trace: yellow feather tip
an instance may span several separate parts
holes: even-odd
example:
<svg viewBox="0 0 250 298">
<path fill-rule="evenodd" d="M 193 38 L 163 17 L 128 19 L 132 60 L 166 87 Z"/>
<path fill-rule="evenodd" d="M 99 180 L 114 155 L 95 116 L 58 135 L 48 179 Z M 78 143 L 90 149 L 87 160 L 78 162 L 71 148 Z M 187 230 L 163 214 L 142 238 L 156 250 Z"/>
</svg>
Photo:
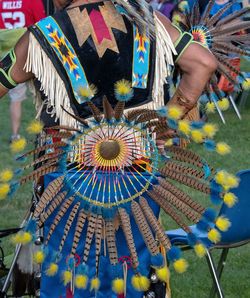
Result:
<svg viewBox="0 0 250 298">
<path fill-rule="evenodd" d="M 181 258 L 177 260 L 173 263 L 174 268 L 177 273 L 183 273 L 187 270 L 188 266 L 188 264 L 186 260 L 182 258 Z"/>
<path fill-rule="evenodd" d="M 120 295 L 124 293 L 124 280 L 120 278 L 118 278 L 112 281 L 112 289 L 116 294 Z"/>
<path fill-rule="evenodd" d="M 92 291 L 95 290 L 93 291 L 98 291 L 100 287 L 100 279 L 96 277 L 91 280 L 91 285 L 90 290 Z"/>
<path fill-rule="evenodd" d="M 215 229 L 211 229 L 208 233 L 208 239 L 212 242 L 216 244 L 217 243 L 220 241 L 221 237 L 220 232 Z"/>
<path fill-rule="evenodd" d="M 181 118 L 182 114 L 183 114 L 180 108 L 176 106 L 172 106 L 168 107 L 168 117 L 171 119 L 177 120 Z"/>
<path fill-rule="evenodd" d="M 26 142 L 25 138 L 21 138 L 17 140 L 15 140 L 13 141 L 10 146 L 11 150 L 13 153 L 17 153 L 24 150 L 26 146 L 27 142 Z"/>
<path fill-rule="evenodd" d="M 216 148 L 216 152 L 221 155 L 225 155 L 230 153 L 231 151 L 231 150 L 230 146 L 223 142 L 219 142 L 218 144 L 217 142 Z"/>
<path fill-rule="evenodd" d="M 196 143 L 202 143 L 203 141 L 203 134 L 201 130 L 200 130 L 194 129 L 196 130 L 192 130 L 191 133 L 192 140 Z"/>
<path fill-rule="evenodd" d="M 7 183 L 2 183 L 4 184 L 0 184 L 0 200 L 2 200 L 6 198 L 10 190 L 10 185 Z"/>
<path fill-rule="evenodd" d="M 224 203 L 230 208 L 234 206 L 237 202 L 238 199 L 237 198 L 233 193 L 229 192 L 225 194 L 223 198 Z"/>
<path fill-rule="evenodd" d="M 218 229 L 224 232 L 228 230 L 231 225 L 231 224 L 228 218 L 223 217 L 225 216 L 221 216 L 217 218 L 215 222 L 216 225 Z"/>
<path fill-rule="evenodd" d="M 46 271 L 46 275 L 51 277 L 56 275 L 58 271 L 58 265 L 55 263 L 51 263 L 48 267 Z"/>
<path fill-rule="evenodd" d="M 215 176 L 215 180 L 218 184 L 222 185 L 224 184 L 226 180 L 226 176 L 227 174 L 226 172 L 222 170 L 222 171 L 217 172 L 217 174 Z"/>
<path fill-rule="evenodd" d="M 32 235 L 28 232 L 20 232 L 16 234 L 12 239 L 12 241 L 16 244 L 20 244 L 25 245 L 31 242 L 32 240 Z"/>
<path fill-rule="evenodd" d="M 131 93 L 132 88 L 131 86 L 131 82 L 127 81 L 129 80 L 122 79 L 122 80 L 116 82 L 115 85 L 115 90 L 118 94 L 122 95 L 126 95 L 130 93 Z"/>
<path fill-rule="evenodd" d="M 214 103 L 212 102 L 208 102 L 206 105 L 206 112 L 209 113 L 214 113 L 215 112 L 215 108 L 216 108 Z"/>
<path fill-rule="evenodd" d="M 83 97 L 84 98 L 90 99 L 91 98 L 97 93 L 97 89 L 95 85 L 91 84 L 90 86 L 86 87 L 80 87 L 78 91 L 79 96 Z"/>
<path fill-rule="evenodd" d="M 244 80 L 242 84 L 243 89 L 245 90 L 249 90 L 250 88 L 250 78 L 248 78 Z"/>
<path fill-rule="evenodd" d="M 79 289 L 86 289 L 87 287 L 88 281 L 88 277 L 85 275 L 83 275 L 77 274 L 75 278 L 75 286 Z"/>
<path fill-rule="evenodd" d="M 199 243 L 194 246 L 194 250 L 197 256 L 200 258 L 204 257 L 204 256 L 206 253 L 206 247 L 201 243 Z"/>
<path fill-rule="evenodd" d="M 178 130 L 182 133 L 186 135 L 188 135 L 190 132 L 190 125 L 188 121 L 186 120 L 180 120 L 178 123 Z"/>
<path fill-rule="evenodd" d="M 10 169 L 7 169 L 3 170 L 0 174 L 0 181 L 3 182 L 9 182 L 13 177 L 13 173 Z"/>
<path fill-rule="evenodd" d="M 228 99 L 226 98 L 222 98 L 222 99 L 218 101 L 218 107 L 221 109 L 219 110 L 225 111 L 229 108 L 230 104 Z"/>
<path fill-rule="evenodd" d="M 150 286 L 150 282 L 148 278 L 144 276 L 136 275 L 135 274 L 132 278 L 131 283 L 132 281 L 132 286 L 133 286 L 135 290 L 139 291 L 144 292 L 148 290 Z"/>
<path fill-rule="evenodd" d="M 203 131 L 205 135 L 206 136 L 210 138 L 213 138 L 218 130 L 218 128 L 215 124 L 209 123 L 205 124 L 203 127 Z"/>
<path fill-rule="evenodd" d="M 165 146 L 168 147 L 174 146 L 173 145 L 173 139 L 169 139 L 165 142 Z"/>
<path fill-rule="evenodd" d="M 160 280 L 166 283 L 169 279 L 170 275 L 169 270 L 167 267 L 161 267 L 163 268 L 156 269 L 156 274 L 159 279 Z"/>
<path fill-rule="evenodd" d="M 43 123 L 37 120 L 35 120 L 31 122 L 27 128 L 27 132 L 30 134 L 38 134 L 42 131 L 43 127 Z"/>
<path fill-rule="evenodd" d="M 67 271 L 69 270 L 63 272 L 63 280 L 64 286 L 65 286 L 70 283 L 72 279 L 72 275 L 71 271 Z"/>
<path fill-rule="evenodd" d="M 45 256 L 43 252 L 44 251 L 38 251 L 34 253 L 33 257 L 33 261 L 37 264 L 42 264 L 44 262 Z"/>
</svg>

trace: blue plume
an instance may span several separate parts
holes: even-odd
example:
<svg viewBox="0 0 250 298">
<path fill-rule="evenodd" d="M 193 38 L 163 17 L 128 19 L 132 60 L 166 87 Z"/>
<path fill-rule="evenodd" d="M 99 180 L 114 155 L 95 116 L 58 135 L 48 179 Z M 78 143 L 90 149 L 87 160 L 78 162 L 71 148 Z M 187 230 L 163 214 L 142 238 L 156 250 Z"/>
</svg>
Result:
<svg viewBox="0 0 250 298">
<path fill-rule="evenodd" d="M 214 222 L 214 219 L 215 221 L 217 215 L 216 210 L 215 210 L 211 208 L 207 208 L 203 214 L 203 218 L 207 220 L 209 222 Z"/>
<path fill-rule="evenodd" d="M 166 106 L 162 106 L 164 107 L 160 107 L 160 108 L 156 110 L 157 114 L 161 117 L 167 117 L 167 114 L 168 110 Z"/>
<path fill-rule="evenodd" d="M 167 256 L 170 262 L 172 262 L 181 258 L 182 253 L 180 248 L 175 246 L 172 246 L 170 250 L 167 252 Z"/>
<path fill-rule="evenodd" d="M 209 229 L 210 225 L 209 224 L 205 219 L 201 219 L 196 225 L 197 229 L 201 231 L 205 232 Z"/>
<path fill-rule="evenodd" d="M 205 177 L 203 178 L 208 179 L 206 178 L 210 177 L 211 173 L 211 170 L 208 164 L 204 163 L 203 165 L 203 169 Z"/>
<path fill-rule="evenodd" d="M 164 261 L 163 257 L 161 253 L 159 253 L 155 256 L 151 256 L 151 264 L 155 267 L 162 267 L 164 263 Z"/>
<path fill-rule="evenodd" d="M 206 149 L 206 150 L 210 151 L 214 151 L 216 147 L 215 142 L 213 140 L 207 139 L 204 141 L 204 146 Z"/>
<path fill-rule="evenodd" d="M 193 233 L 188 233 L 187 236 L 187 238 L 189 246 L 193 247 L 197 242 L 197 236 Z"/>
</svg>

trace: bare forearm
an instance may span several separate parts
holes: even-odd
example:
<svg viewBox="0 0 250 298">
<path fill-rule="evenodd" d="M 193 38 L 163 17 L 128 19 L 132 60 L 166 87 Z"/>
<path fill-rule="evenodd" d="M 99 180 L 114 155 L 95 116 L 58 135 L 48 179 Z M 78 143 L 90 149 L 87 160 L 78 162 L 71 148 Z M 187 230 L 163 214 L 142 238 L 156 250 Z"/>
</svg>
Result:
<svg viewBox="0 0 250 298">
<path fill-rule="evenodd" d="M 8 89 L 4 88 L 1 84 L 0 86 L 0 98 L 1 98 L 6 94 L 8 93 Z"/>
</svg>

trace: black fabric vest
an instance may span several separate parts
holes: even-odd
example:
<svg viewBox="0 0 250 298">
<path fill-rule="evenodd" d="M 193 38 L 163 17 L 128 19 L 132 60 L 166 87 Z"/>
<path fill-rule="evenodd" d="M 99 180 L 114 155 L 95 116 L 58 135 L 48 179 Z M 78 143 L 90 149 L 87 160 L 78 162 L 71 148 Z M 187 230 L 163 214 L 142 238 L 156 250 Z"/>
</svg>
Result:
<svg viewBox="0 0 250 298">
<path fill-rule="evenodd" d="M 117 81 L 124 79 L 132 81 L 133 49 L 134 40 L 133 35 L 133 26 L 128 20 L 126 16 L 122 16 L 127 30 L 127 33 L 111 28 L 115 38 L 120 53 L 116 53 L 108 48 L 101 59 L 97 53 L 92 37 L 90 35 L 82 46 L 80 46 L 73 26 L 66 9 L 53 15 L 54 18 L 73 47 L 82 65 L 89 83 L 95 85 L 98 91 L 92 100 L 102 111 L 102 99 L 105 94 L 113 107 L 117 102 L 114 95 L 114 86 Z M 64 68 L 51 47 L 36 25 L 29 28 L 40 44 L 52 62 L 58 73 L 64 82 L 71 102 L 71 106 L 75 113 L 84 118 L 91 115 L 87 104 L 80 104 L 75 100 L 72 89 Z M 126 107 L 135 107 L 151 101 L 152 88 L 154 79 L 155 41 L 151 39 L 150 53 L 149 74 L 147 88 L 143 89 L 134 88 L 134 96 L 126 105 Z M 103 2 L 84 5 L 79 7 L 81 11 L 86 8 L 89 14 L 94 9 L 98 11 Z M 45 109 L 42 113 L 42 119 L 46 117 Z M 45 123 L 49 120 L 43 119 Z"/>
</svg>

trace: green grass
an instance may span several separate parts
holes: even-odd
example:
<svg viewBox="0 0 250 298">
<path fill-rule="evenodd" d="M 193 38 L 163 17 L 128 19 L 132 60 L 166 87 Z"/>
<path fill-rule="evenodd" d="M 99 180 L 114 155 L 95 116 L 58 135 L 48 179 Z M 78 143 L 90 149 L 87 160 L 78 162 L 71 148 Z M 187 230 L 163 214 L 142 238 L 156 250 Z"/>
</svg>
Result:
<svg viewBox="0 0 250 298">
<path fill-rule="evenodd" d="M 250 109 L 248 106 L 242 113 L 242 121 L 239 121 L 236 116 L 231 110 L 224 114 L 228 125 L 223 125 L 220 121 L 217 115 L 212 116 L 210 121 L 218 123 L 220 130 L 217 135 L 216 140 L 222 140 L 231 145 L 232 153 L 226 157 L 219 156 L 214 153 L 209 153 L 199 146 L 191 146 L 201 154 L 216 168 L 225 168 L 230 172 L 235 173 L 240 170 L 250 168 Z M 175 298 L 187 298 L 191 297 L 196 298 L 208 297 L 209 290 L 211 286 L 211 281 L 205 259 L 200 260 L 194 256 L 193 251 L 187 251 L 185 254 L 190 265 L 187 273 L 180 275 L 173 272 L 171 280 L 172 296 Z M 247 245 L 240 248 L 232 249 L 229 254 L 224 274 L 223 273 L 222 284 L 226 297 L 230 298 L 241 297 L 250 297 L 249 269 L 250 245 Z M 0 202 L 0 229 L 15 227 L 19 226 L 26 212 L 31 199 L 31 186 L 27 185 L 19 190 L 14 198 L 8 201 Z M 9 102 L 6 97 L 0 104 L 0 121 L 1 126 L 0 139 L 0 170 L 10 166 L 19 167 L 13 162 L 13 158 L 10 153 L 8 141 L 11 134 L 10 127 L 8 107 Z M 21 134 L 25 136 L 25 128 L 34 115 L 34 112 L 31 100 L 26 100 L 23 105 L 23 117 Z M 7 254 L 13 253 L 13 247 L 9 239 L 4 239 L 3 248 Z M 162 219 L 166 229 L 171 229 L 176 226 L 167 218 L 163 214 Z M 208 198 L 200 195 L 196 198 L 203 203 L 209 202 Z M 217 251 L 215 255 L 217 258 Z"/>
</svg>

